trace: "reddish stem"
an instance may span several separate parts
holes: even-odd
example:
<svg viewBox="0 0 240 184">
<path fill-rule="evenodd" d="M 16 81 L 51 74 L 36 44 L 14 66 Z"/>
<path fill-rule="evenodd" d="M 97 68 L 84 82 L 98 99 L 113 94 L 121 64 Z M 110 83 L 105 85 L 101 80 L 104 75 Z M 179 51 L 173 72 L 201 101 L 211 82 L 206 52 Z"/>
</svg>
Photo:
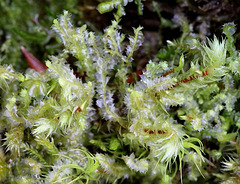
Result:
<svg viewBox="0 0 240 184">
<path fill-rule="evenodd" d="M 156 134 L 156 132 L 159 134 L 164 134 L 167 133 L 163 130 L 159 130 L 155 131 L 155 130 L 144 129 L 144 132 L 150 134 Z"/>
<path fill-rule="evenodd" d="M 161 76 L 165 77 L 170 74 L 174 72 L 174 69 L 169 70 L 167 73 L 166 73 Z"/>
<path fill-rule="evenodd" d="M 149 134 L 155 134 L 155 131 L 151 130 L 150 129 Z"/>
<path fill-rule="evenodd" d="M 188 78 L 190 79 L 186 78 L 182 80 L 181 80 L 175 84 L 171 86 L 172 87 L 168 89 L 170 89 L 173 88 L 177 86 L 181 83 L 186 83 L 190 81 L 194 80 L 200 77 L 204 77 L 208 75 L 209 75 L 209 74 L 208 70 L 205 71 L 204 72 L 203 70 L 202 75 L 194 75 L 196 76 L 193 75 Z"/>
<path fill-rule="evenodd" d="M 82 112 L 82 110 L 79 106 L 76 110 L 76 112 Z"/>
<path fill-rule="evenodd" d="M 37 72 L 41 73 L 47 69 L 47 66 L 36 58 L 22 46 L 20 46 L 20 48 L 29 65 L 32 68 Z"/>
<path fill-rule="evenodd" d="M 134 72 L 135 74 L 129 74 L 127 79 L 127 83 L 131 83 L 135 81 L 135 80 L 133 75 L 136 75 L 137 80 L 138 79 L 141 77 L 139 76 L 143 74 L 143 71 L 147 70 L 144 68 L 140 70 L 138 70 Z"/>
</svg>

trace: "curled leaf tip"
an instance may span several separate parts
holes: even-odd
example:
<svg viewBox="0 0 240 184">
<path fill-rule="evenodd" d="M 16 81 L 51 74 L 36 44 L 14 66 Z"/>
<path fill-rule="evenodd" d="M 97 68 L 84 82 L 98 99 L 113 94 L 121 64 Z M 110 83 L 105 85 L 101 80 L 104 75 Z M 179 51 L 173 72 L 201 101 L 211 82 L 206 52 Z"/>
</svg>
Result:
<svg viewBox="0 0 240 184">
<path fill-rule="evenodd" d="M 26 59 L 30 67 L 34 69 L 37 72 L 41 73 L 47 69 L 47 66 L 36 58 L 29 52 L 28 51 L 25 47 L 21 46 L 20 47 L 21 51 Z"/>
</svg>

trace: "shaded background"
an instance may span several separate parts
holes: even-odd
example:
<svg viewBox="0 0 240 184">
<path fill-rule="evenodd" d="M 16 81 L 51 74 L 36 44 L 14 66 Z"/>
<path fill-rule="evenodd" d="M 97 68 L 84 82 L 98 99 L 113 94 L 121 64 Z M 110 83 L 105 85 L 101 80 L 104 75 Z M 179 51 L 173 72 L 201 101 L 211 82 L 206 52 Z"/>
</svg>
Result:
<svg viewBox="0 0 240 184">
<path fill-rule="evenodd" d="M 101 14 L 97 11 L 96 6 L 104 0 L 40 0 L 0 0 L 0 64 L 12 64 L 17 71 L 23 72 L 28 66 L 21 53 L 19 48 L 22 44 L 39 59 L 43 61 L 47 60 L 48 56 L 57 54 L 64 48 L 51 27 L 53 20 L 59 16 L 64 10 L 68 10 L 72 16 L 72 24 L 77 27 L 87 23 L 89 29 L 96 32 L 101 33 L 105 27 L 109 26 L 113 17 L 113 12 Z M 221 28 L 224 23 L 233 22 L 236 24 L 237 32 L 239 32 L 240 5 L 240 0 L 149 0 L 143 1 L 144 6 L 143 15 L 138 14 L 137 6 L 134 2 L 128 4 L 125 8 L 126 14 L 120 23 L 123 33 L 132 33 L 132 27 L 136 27 L 140 25 L 144 27 L 143 33 L 145 38 L 143 47 L 136 52 L 134 56 L 136 61 L 135 70 L 141 69 L 149 60 L 157 55 L 160 49 L 164 48 L 167 40 L 171 40 L 178 39 L 182 34 L 183 29 L 196 38 L 205 41 L 207 36 L 212 38 L 215 33 L 220 39 L 222 31 Z M 240 48 L 239 39 L 239 35 L 236 35 L 237 39 L 237 48 Z"/>
</svg>

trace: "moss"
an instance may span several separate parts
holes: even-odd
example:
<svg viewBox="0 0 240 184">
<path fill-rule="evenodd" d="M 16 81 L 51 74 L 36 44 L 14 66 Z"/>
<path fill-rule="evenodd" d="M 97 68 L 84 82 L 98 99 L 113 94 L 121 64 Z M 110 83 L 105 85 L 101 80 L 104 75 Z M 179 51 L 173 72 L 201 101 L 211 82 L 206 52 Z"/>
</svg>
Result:
<svg viewBox="0 0 240 184">
<path fill-rule="evenodd" d="M 5 1 L 0 4 L 18 28 L 13 28 L 10 23 L 3 29 L 2 60 L 0 68 L 0 135 L 2 148 L 0 150 L 0 183 L 121 183 L 193 183 L 238 183 L 239 179 L 240 146 L 239 137 L 239 85 L 240 63 L 239 52 L 236 47 L 236 27 L 234 23 L 225 23 L 222 28 L 222 39 L 215 37 L 202 39 L 202 34 L 192 34 L 191 26 L 184 16 L 178 16 L 183 33 L 177 40 L 168 41 L 164 49 L 153 55 L 142 71 L 133 72 L 134 62 L 137 62 L 134 54 L 144 43 L 143 27 L 133 28 L 132 34 L 124 34 L 121 25 L 122 17 L 127 10 L 125 6 L 132 1 L 104 1 L 99 4 L 102 13 L 118 9 L 111 24 L 102 32 L 90 30 L 87 25 L 75 26 L 72 20 L 77 13 L 73 6 L 77 5 L 78 1 L 66 1 L 67 11 L 53 21 L 52 30 L 48 24 L 62 5 L 57 3 L 46 8 L 47 15 L 40 15 L 43 19 L 36 25 L 36 20 L 31 23 L 29 19 L 32 15 L 30 11 L 20 18 L 18 13 L 23 6 L 41 12 L 41 2 L 36 7 L 32 1 L 16 2 Z M 24 69 L 18 48 L 23 41 L 30 48 L 31 43 L 37 45 L 43 49 L 53 43 L 47 37 L 45 26 L 56 44 L 59 51 L 52 53 L 47 49 L 45 55 L 54 54 L 45 59 L 45 66 L 21 46 L 25 56 L 32 67 L 23 72 L 15 71 Z M 156 8 L 159 17 L 163 21 L 162 10 Z M 135 1 L 139 6 L 134 8 L 142 7 L 143 2 Z M 25 29 L 21 22 L 30 26 Z M 8 34 L 12 39 L 5 39 Z M 68 12 L 73 12 L 72 18 Z M 164 25 L 170 28 L 172 24 Z M 34 30 L 39 25 L 39 31 Z M 5 18 L 0 20 L 7 23 Z M 72 57 L 74 61 L 68 61 Z"/>
</svg>

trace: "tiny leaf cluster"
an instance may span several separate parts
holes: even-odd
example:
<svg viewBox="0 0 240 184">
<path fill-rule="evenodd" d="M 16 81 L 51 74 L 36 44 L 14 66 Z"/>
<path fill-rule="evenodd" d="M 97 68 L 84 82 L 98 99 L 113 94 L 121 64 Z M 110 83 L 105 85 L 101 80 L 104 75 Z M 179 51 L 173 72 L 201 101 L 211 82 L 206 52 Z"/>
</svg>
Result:
<svg viewBox="0 0 240 184">
<path fill-rule="evenodd" d="M 189 37 L 182 38 L 181 44 L 177 41 L 168 41 L 167 52 L 171 52 L 167 60 L 161 59 L 161 52 L 148 63 L 139 80 L 128 82 L 128 77 L 132 72 L 133 54 L 143 43 L 142 27 L 134 28 L 133 35 L 126 36 L 122 33 L 120 24 L 123 13 L 115 15 L 115 19 L 110 26 L 105 29 L 101 35 L 88 30 L 86 25 L 75 28 L 67 11 L 53 22 L 53 29 L 60 37 L 65 48 L 61 53 L 55 56 L 50 56 L 46 63 L 47 69 L 40 73 L 30 68 L 24 73 L 17 73 L 11 65 L 0 65 L 0 136 L 1 140 L 0 157 L 0 183 L 116 183 L 124 181 L 130 183 L 174 183 L 181 182 L 185 183 L 201 180 L 224 183 L 238 183 L 240 179 L 240 147 L 239 143 L 240 113 L 238 108 L 240 93 L 240 58 L 234 42 L 235 25 L 231 23 L 223 25 L 223 32 L 226 38 L 220 39 L 215 37 L 205 43 Z M 131 1 L 110 1 L 99 4 L 99 10 L 103 12 L 110 11 L 115 7 L 121 8 Z M 68 56 L 73 56 L 76 60 L 73 68 L 68 62 Z"/>
</svg>

